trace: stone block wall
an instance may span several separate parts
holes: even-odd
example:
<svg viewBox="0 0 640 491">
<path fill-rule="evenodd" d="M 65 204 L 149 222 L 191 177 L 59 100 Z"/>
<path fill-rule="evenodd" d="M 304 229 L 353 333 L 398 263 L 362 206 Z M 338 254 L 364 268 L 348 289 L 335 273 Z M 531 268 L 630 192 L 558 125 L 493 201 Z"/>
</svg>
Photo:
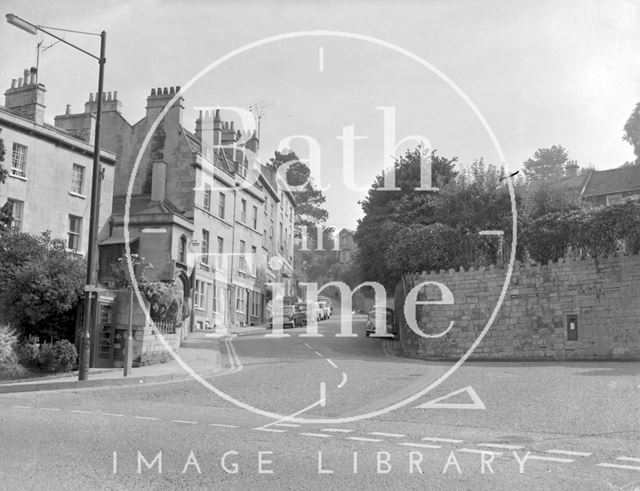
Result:
<svg viewBox="0 0 640 491">
<path fill-rule="evenodd" d="M 541 266 L 516 264 L 502 304 L 493 323 L 468 359 L 640 359 L 640 255 L 561 261 Z M 507 273 L 506 266 L 435 273 L 404 276 L 396 291 L 396 309 L 399 325 L 400 346 L 405 356 L 427 359 L 457 359 L 467 352 L 481 334 L 497 303 Z M 416 320 L 421 332 L 433 335 L 442 334 L 454 320 L 453 328 L 441 337 L 425 339 L 412 331 L 407 324 L 403 311 L 406 295 L 416 285 L 423 281 L 440 282 L 453 293 L 454 303 L 450 305 L 420 305 L 416 307 Z M 442 298 L 440 289 L 432 284 L 422 288 L 418 300 L 436 301 Z"/>
</svg>

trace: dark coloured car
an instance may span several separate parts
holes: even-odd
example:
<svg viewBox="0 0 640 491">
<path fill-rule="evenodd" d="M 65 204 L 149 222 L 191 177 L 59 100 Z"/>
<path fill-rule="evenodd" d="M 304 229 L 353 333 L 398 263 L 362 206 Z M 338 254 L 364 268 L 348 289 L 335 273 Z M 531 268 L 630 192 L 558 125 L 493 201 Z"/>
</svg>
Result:
<svg viewBox="0 0 640 491">
<path fill-rule="evenodd" d="M 295 327 L 295 323 L 294 318 L 295 309 L 293 305 L 284 305 L 282 314 L 283 322 L 283 328 L 291 327 L 291 328 Z M 268 326 L 271 330 L 273 327 L 273 318 L 270 318 L 268 322 L 269 322 Z"/>
<path fill-rule="evenodd" d="M 395 313 L 393 309 L 385 306 L 374 306 L 372 310 L 368 314 L 366 325 L 366 336 L 368 337 L 372 335 L 376 337 L 385 337 L 396 338 L 396 332 Z M 386 332 L 381 335 L 375 335 L 376 329 L 375 323 L 376 315 L 380 315 L 384 316 L 386 323 Z"/>
</svg>

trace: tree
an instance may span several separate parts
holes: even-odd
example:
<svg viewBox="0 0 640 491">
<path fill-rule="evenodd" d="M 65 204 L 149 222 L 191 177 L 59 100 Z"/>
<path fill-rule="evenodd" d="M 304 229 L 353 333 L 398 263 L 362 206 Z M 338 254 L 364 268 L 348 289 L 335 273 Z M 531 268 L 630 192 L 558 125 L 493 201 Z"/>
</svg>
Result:
<svg viewBox="0 0 640 491">
<path fill-rule="evenodd" d="M 559 145 L 554 145 L 549 148 L 540 148 L 535 152 L 533 157 L 524 162 L 524 172 L 528 181 L 548 181 L 561 178 L 564 174 L 564 167 L 568 159 L 568 154 L 566 149 Z"/>
<path fill-rule="evenodd" d="M 15 325 L 23 336 L 32 335 L 44 336 L 53 339 L 73 339 L 75 325 L 74 320 L 74 312 L 83 290 L 86 268 L 84 260 L 78 256 L 67 252 L 64 240 L 52 239 L 49 231 L 39 236 L 33 236 L 23 233 L 8 233 L 0 237 L 0 310 L 5 320 Z"/>
<path fill-rule="evenodd" d="M 286 173 L 287 184 L 291 186 L 300 186 L 304 185 L 303 190 L 292 192 L 296 203 L 295 211 L 294 224 L 298 238 L 303 226 L 309 229 L 313 226 L 319 226 L 326 222 L 328 218 L 328 212 L 324 209 L 324 205 L 326 198 L 321 190 L 315 188 L 313 184 L 313 180 L 310 176 L 310 170 L 307 165 L 300 161 L 297 155 L 293 151 L 283 152 L 276 151 L 273 158 L 270 159 L 268 166 L 277 171 L 282 165 L 290 163 Z"/>
<path fill-rule="evenodd" d="M 623 139 L 632 145 L 633 147 L 636 158 L 636 164 L 640 165 L 640 102 L 638 102 L 628 119 L 624 127 L 624 132 Z"/>
<path fill-rule="evenodd" d="M 377 176 L 365 199 L 360 202 L 365 215 L 359 222 L 355 237 L 359 249 L 358 260 L 361 279 L 368 281 L 378 281 L 387 288 L 393 288 L 401 275 L 397 271 L 389 267 L 385 259 L 385 251 L 396 239 L 396 234 L 412 224 L 419 223 L 427 225 L 435 222 L 433 205 L 437 193 L 425 191 L 415 191 L 420 185 L 420 176 L 422 152 L 419 147 L 397 158 L 394 165 L 396 187 L 401 189 L 397 191 L 380 190 L 384 185 L 384 172 Z M 432 166 L 433 186 L 441 188 L 457 176 L 454 167 L 455 159 L 448 159 L 433 152 L 431 158 Z"/>
</svg>

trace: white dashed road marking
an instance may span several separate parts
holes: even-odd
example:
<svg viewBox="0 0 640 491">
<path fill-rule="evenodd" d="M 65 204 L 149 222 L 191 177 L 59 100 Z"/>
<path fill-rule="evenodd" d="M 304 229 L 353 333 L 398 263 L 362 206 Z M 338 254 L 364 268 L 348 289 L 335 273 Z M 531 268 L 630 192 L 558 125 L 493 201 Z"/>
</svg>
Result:
<svg viewBox="0 0 640 491">
<path fill-rule="evenodd" d="M 234 425 L 223 424 L 217 423 L 210 423 L 209 426 L 217 427 L 232 428 L 238 428 L 238 426 Z"/>
<path fill-rule="evenodd" d="M 161 419 L 159 418 L 154 417 L 140 416 L 135 416 L 136 419 L 147 420 L 157 421 Z"/>
<path fill-rule="evenodd" d="M 592 453 L 588 452 L 571 451 L 565 450 L 551 449 L 553 450 L 550 450 L 546 451 L 546 453 L 562 455 L 588 457 L 592 455 Z"/>
<path fill-rule="evenodd" d="M 350 440 L 366 442 L 381 442 L 384 440 L 378 439 L 369 438 L 361 437 L 346 437 L 346 439 Z"/>
<path fill-rule="evenodd" d="M 258 428 L 253 428 L 253 430 L 258 431 L 268 432 L 279 433 L 284 433 L 287 431 L 282 429 L 268 428 L 256 427 Z"/>
<path fill-rule="evenodd" d="M 337 369 L 338 367 L 331 359 L 327 358 L 324 359 L 332 366 L 332 367 Z"/>
<path fill-rule="evenodd" d="M 622 457 L 617 457 L 616 461 L 617 460 L 622 461 L 636 462 L 640 463 L 640 458 L 630 457 L 624 456 L 620 456 Z"/>
<path fill-rule="evenodd" d="M 192 421 L 182 420 L 172 419 L 171 421 L 175 423 L 186 424 L 197 424 L 197 422 L 196 421 Z"/>
<path fill-rule="evenodd" d="M 60 410 L 60 408 L 40 408 L 40 410 L 45 411 L 59 412 Z"/>
<path fill-rule="evenodd" d="M 421 439 L 424 441 L 442 442 L 449 443 L 463 443 L 464 441 L 465 440 L 451 439 L 446 438 L 430 437 L 425 437 Z"/>
<path fill-rule="evenodd" d="M 74 413 L 83 414 L 93 414 L 93 412 L 92 411 L 78 410 L 71 410 L 70 412 Z"/>
<path fill-rule="evenodd" d="M 115 413 L 110 413 L 102 412 L 101 414 L 104 416 L 119 417 L 123 417 L 124 415 L 125 414 Z"/>
<path fill-rule="evenodd" d="M 405 446 L 420 448 L 438 449 L 443 448 L 439 445 L 436 445 L 419 443 L 405 442 L 400 442 L 402 443 L 398 443 L 398 445 Z"/>
<path fill-rule="evenodd" d="M 274 426 L 288 427 L 293 428 L 297 428 L 301 426 L 300 424 L 288 423 L 275 423 Z"/>
<path fill-rule="evenodd" d="M 402 438 L 406 436 L 407 435 L 394 433 L 376 432 L 369 432 L 369 436 L 370 435 L 395 438 Z"/>
<path fill-rule="evenodd" d="M 477 446 L 481 447 L 494 448 L 510 450 L 520 450 L 524 448 L 523 446 L 515 445 L 502 444 L 482 443 L 478 443 Z"/>
<path fill-rule="evenodd" d="M 640 471 L 640 466 L 636 466 L 617 464 L 604 463 L 600 463 L 596 465 L 600 467 L 612 468 L 628 470 L 633 470 Z"/>
<path fill-rule="evenodd" d="M 22 409 L 31 409 L 31 406 L 14 405 L 10 406 L 13 408 Z"/>
<path fill-rule="evenodd" d="M 333 435 L 318 433 L 300 432 L 299 435 L 315 437 L 326 438 L 331 438 L 332 436 Z"/>
<path fill-rule="evenodd" d="M 575 461 L 574 459 L 555 457 L 551 457 L 534 455 L 530 455 L 527 457 L 527 461 L 532 460 L 546 461 L 550 462 L 567 463 L 571 463 Z"/>
<path fill-rule="evenodd" d="M 350 429 L 334 428 L 327 428 L 320 430 L 326 432 L 341 433 L 349 433 L 354 431 Z"/>
</svg>

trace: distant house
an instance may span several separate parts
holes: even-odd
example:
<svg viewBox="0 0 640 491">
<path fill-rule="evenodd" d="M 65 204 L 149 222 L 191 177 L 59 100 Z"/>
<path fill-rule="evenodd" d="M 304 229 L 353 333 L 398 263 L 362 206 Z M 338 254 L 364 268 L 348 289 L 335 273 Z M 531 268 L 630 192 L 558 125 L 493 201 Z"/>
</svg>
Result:
<svg viewBox="0 0 640 491">
<path fill-rule="evenodd" d="M 636 199 L 640 198 L 640 166 L 630 166 L 600 171 L 591 171 L 582 192 L 582 198 L 587 201 L 596 205 L 609 205 L 627 199 Z"/>
<path fill-rule="evenodd" d="M 566 176 L 556 181 L 556 186 L 577 192 L 583 200 L 596 206 L 609 205 L 627 199 L 640 199 L 640 166 L 629 166 L 603 170 L 596 170 L 592 169 L 582 173 L 578 173 L 578 166 L 574 161 L 570 161 L 565 168 Z"/>
<path fill-rule="evenodd" d="M 342 264 L 347 264 L 351 262 L 357 247 L 355 243 L 354 237 L 355 231 L 344 228 L 339 232 L 338 237 L 339 250 L 338 254 L 339 262 Z"/>
</svg>

